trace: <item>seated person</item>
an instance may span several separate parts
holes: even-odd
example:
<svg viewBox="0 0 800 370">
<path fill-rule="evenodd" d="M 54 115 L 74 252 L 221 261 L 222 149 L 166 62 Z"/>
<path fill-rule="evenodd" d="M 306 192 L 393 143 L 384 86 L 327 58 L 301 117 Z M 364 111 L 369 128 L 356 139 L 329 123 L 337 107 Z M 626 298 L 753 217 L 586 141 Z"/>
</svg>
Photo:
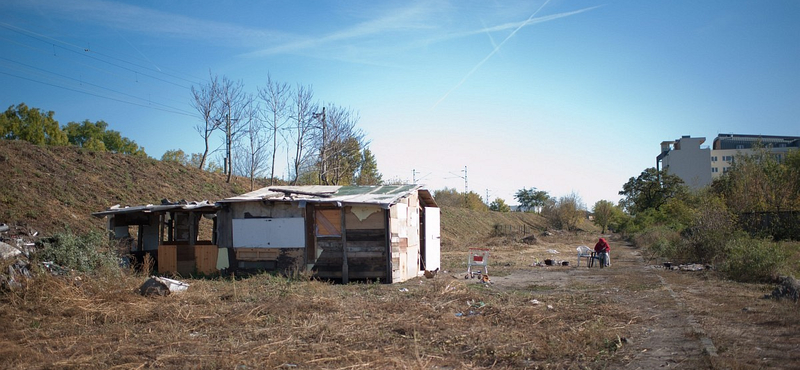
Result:
<svg viewBox="0 0 800 370">
<path fill-rule="evenodd" d="M 600 260 L 600 268 L 610 266 L 609 255 L 610 250 L 610 246 L 604 238 L 600 238 L 597 244 L 595 245 L 594 250 L 596 255 Z"/>
</svg>

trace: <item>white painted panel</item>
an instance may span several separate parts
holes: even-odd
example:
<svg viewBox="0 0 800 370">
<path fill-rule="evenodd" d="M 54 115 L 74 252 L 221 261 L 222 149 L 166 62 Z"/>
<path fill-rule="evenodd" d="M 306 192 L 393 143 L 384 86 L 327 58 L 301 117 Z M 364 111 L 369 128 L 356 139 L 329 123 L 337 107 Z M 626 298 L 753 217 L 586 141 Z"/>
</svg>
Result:
<svg viewBox="0 0 800 370">
<path fill-rule="evenodd" d="M 305 248 L 305 235 L 304 218 L 250 218 L 248 219 L 233 219 L 233 247 L 238 248 Z"/>
<path fill-rule="evenodd" d="M 433 207 L 427 207 L 424 214 L 425 220 L 425 270 L 434 270 L 440 267 L 441 260 L 440 253 L 440 241 L 441 237 L 440 230 L 440 209 Z"/>
</svg>

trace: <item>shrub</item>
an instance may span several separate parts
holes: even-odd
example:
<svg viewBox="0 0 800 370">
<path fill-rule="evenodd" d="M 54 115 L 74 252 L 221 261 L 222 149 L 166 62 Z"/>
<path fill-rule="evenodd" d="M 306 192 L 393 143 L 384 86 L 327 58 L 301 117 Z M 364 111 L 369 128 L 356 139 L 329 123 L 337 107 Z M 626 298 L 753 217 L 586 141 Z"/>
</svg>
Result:
<svg viewBox="0 0 800 370">
<path fill-rule="evenodd" d="M 642 232 L 635 234 L 632 239 L 635 245 L 644 248 L 646 258 L 651 259 L 659 257 L 671 260 L 683 260 L 678 252 L 681 241 L 680 233 L 668 226 L 656 226 L 649 228 Z"/>
<path fill-rule="evenodd" d="M 733 239 L 744 237 L 744 233 L 735 227 L 735 218 L 730 214 L 722 201 L 718 198 L 709 197 L 703 200 L 698 207 L 690 226 L 683 230 L 682 235 L 686 242 L 685 251 L 694 261 L 713 263 L 721 261 L 725 258 L 727 246 Z"/>
<path fill-rule="evenodd" d="M 77 235 L 71 232 L 67 231 L 42 240 L 42 248 L 37 254 L 37 259 L 41 261 L 51 261 L 55 264 L 82 272 L 89 272 L 100 270 L 116 268 L 119 264 L 119 259 L 110 246 L 108 239 L 103 233 L 93 232 L 83 235 Z"/>
<path fill-rule="evenodd" d="M 761 239 L 754 239 L 745 237 L 733 240 L 728 244 L 726 261 L 721 265 L 720 270 L 730 279 L 743 282 L 765 282 L 778 275 L 786 259 L 787 254 L 781 244 Z"/>
</svg>

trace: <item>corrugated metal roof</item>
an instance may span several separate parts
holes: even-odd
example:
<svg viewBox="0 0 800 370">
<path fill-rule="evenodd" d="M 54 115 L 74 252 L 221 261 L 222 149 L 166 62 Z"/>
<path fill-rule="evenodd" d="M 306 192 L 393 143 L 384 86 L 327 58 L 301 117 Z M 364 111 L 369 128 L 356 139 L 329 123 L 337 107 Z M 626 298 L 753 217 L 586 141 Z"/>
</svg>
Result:
<svg viewBox="0 0 800 370">
<path fill-rule="evenodd" d="M 222 200 L 219 203 L 243 202 L 267 200 L 278 201 L 303 201 L 313 203 L 369 204 L 378 205 L 385 208 L 396 203 L 401 199 L 420 189 L 421 185 L 385 185 L 381 186 L 283 186 L 267 187 L 251 192 Z M 426 203 L 434 203 L 429 195 L 426 197 Z"/>
<path fill-rule="evenodd" d="M 119 205 L 115 205 L 107 209 L 109 210 L 92 213 L 93 216 L 102 217 L 109 215 L 129 213 L 148 213 L 165 212 L 174 210 L 199 211 L 216 211 L 219 207 L 215 204 L 210 203 L 206 200 L 198 202 L 185 202 L 167 203 L 156 205 L 151 204 L 138 206 L 128 206 L 122 207 Z"/>
</svg>

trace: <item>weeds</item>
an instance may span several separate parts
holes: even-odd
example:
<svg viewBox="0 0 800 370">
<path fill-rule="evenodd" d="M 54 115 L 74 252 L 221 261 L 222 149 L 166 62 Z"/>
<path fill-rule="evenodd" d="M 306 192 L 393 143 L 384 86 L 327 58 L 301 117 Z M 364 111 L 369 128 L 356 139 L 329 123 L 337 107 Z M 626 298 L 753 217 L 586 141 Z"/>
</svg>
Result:
<svg viewBox="0 0 800 370">
<path fill-rule="evenodd" d="M 730 278 L 737 281 L 748 282 L 766 282 L 776 277 L 781 270 L 787 257 L 787 253 L 780 243 L 771 242 L 767 240 L 747 238 L 741 238 L 732 241 L 728 244 L 726 261 L 721 265 L 721 270 Z"/>
<path fill-rule="evenodd" d="M 83 235 L 79 235 L 66 231 L 41 240 L 42 248 L 35 256 L 39 261 L 49 261 L 63 267 L 76 270 L 80 272 L 91 272 L 100 270 L 109 271 L 115 271 L 119 264 L 119 258 L 112 249 L 106 236 L 98 232 L 93 232 Z"/>
</svg>

